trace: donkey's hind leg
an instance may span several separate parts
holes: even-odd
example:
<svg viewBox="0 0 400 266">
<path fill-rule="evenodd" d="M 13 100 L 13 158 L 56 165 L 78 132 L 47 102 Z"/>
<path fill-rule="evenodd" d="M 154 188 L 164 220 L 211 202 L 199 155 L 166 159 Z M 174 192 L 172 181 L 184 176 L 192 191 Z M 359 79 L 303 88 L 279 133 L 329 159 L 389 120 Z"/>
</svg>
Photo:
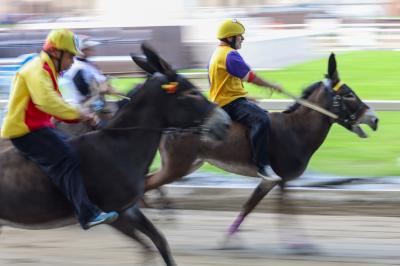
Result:
<svg viewBox="0 0 400 266">
<path fill-rule="evenodd" d="M 163 163 L 162 167 L 157 171 L 149 174 L 146 178 L 145 191 L 147 191 L 158 188 L 162 185 L 167 184 L 180 179 L 185 176 L 193 172 L 202 166 L 204 160 L 197 160 L 194 158 L 186 158 L 186 160 L 182 161 L 175 160 L 171 158 L 167 158 Z"/>
<path fill-rule="evenodd" d="M 204 162 L 201 160 L 189 159 L 184 161 L 180 164 L 176 161 L 172 159 L 166 159 L 167 163 L 163 163 L 163 167 L 159 171 L 152 173 L 147 176 L 145 187 L 145 191 L 153 189 L 157 189 L 159 196 L 155 202 L 158 207 L 154 207 L 163 211 L 167 211 L 167 220 L 173 220 L 173 216 L 171 214 L 171 210 L 174 209 L 174 203 L 169 199 L 165 189 L 163 189 L 162 185 L 180 179 L 186 175 L 191 173 L 201 167 Z M 148 208 L 153 206 L 155 204 L 149 204 L 146 199 L 146 195 L 142 199 L 143 205 Z"/>
<path fill-rule="evenodd" d="M 158 171 L 149 174 L 146 179 L 145 187 L 145 191 L 148 191 L 177 180 L 194 171 L 202 165 L 203 161 L 198 159 L 197 150 L 199 145 L 199 138 L 196 136 L 191 136 L 183 138 L 179 141 L 175 141 L 174 136 L 163 136 L 159 148 L 160 156 L 162 165 Z M 187 149 L 189 145 L 191 148 Z"/>
<path fill-rule="evenodd" d="M 149 251 L 149 246 L 141 239 L 138 236 L 135 232 L 136 229 L 141 232 L 145 235 L 149 237 L 156 247 L 160 253 L 165 262 L 167 266 L 172 266 L 176 265 L 173 258 L 167 241 L 163 235 L 157 229 L 145 216 L 135 205 L 121 213 L 117 221 L 111 224 L 114 228 L 128 236 L 138 241 Z"/>
</svg>

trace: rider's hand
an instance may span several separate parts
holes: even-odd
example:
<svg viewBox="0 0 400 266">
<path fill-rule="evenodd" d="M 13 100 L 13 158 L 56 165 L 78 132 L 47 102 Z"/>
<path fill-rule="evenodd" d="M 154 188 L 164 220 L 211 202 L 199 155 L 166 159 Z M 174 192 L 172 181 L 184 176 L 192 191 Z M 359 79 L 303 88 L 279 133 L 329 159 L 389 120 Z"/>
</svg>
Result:
<svg viewBox="0 0 400 266">
<path fill-rule="evenodd" d="M 99 123 L 99 119 L 95 113 L 91 113 L 87 111 L 83 110 L 81 110 L 80 113 L 80 119 L 81 121 L 90 125 L 94 127 Z"/>
</svg>

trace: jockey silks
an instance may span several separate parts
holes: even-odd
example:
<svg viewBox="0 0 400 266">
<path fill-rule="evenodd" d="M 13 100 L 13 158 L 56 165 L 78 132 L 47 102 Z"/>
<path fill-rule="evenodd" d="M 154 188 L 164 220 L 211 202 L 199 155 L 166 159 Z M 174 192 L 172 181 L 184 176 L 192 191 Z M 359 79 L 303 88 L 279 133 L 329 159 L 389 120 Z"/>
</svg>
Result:
<svg viewBox="0 0 400 266">
<path fill-rule="evenodd" d="M 78 110 L 66 103 L 60 94 L 57 83 L 57 75 L 54 64 L 50 58 L 45 52 L 41 52 L 39 56 L 26 64 L 17 72 L 14 78 L 8 106 L 8 111 L 3 122 L 1 130 L 1 137 L 6 138 L 13 138 L 22 136 L 34 130 L 46 127 L 55 127 L 50 118 L 54 117 L 60 120 L 73 121 L 79 119 L 80 114 Z"/>
<path fill-rule="evenodd" d="M 238 98 L 245 97 L 247 93 L 244 88 L 242 80 L 249 81 L 254 77 L 250 68 L 236 50 L 226 45 L 221 45 L 216 48 L 209 63 L 208 72 L 209 75 L 210 89 L 209 99 L 222 107 Z"/>
</svg>

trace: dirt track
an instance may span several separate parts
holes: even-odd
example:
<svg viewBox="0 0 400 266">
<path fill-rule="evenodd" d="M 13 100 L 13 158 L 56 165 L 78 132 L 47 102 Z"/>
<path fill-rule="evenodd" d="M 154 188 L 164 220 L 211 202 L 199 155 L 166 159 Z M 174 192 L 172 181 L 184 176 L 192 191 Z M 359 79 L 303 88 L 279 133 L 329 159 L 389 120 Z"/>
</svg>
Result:
<svg viewBox="0 0 400 266">
<path fill-rule="evenodd" d="M 227 265 L 235 266 L 266 265 L 280 266 L 293 265 L 299 266 L 308 265 L 400 265 L 400 218 L 356 216 L 329 216 L 307 215 L 298 217 L 313 243 L 318 247 L 318 253 L 313 255 L 296 255 L 280 245 L 278 230 L 279 216 L 275 214 L 253 214 L 245 224 L 235 244 L 242 249 L 224 250 L 219 249 L 226 227 L 233 220 L 234 212 L 186 211 L 177 211 L 176 222 L 165 222 L 157 221 L 159 214 L 147 212 L 149 217 L 156 222 L 167 237 L 178 265 L 190 266 Z M 106 226 L 100 226 L 87 232 L 81 230 L 76 226 L 59 229 L 43 231 L 31 231 L 14 229 L 6 227 L 0 237 L 0 265 L 64 266 L 119 265 L 164 265 L 156 253 L 146 257 L 138 245 Z"/>
</svg>

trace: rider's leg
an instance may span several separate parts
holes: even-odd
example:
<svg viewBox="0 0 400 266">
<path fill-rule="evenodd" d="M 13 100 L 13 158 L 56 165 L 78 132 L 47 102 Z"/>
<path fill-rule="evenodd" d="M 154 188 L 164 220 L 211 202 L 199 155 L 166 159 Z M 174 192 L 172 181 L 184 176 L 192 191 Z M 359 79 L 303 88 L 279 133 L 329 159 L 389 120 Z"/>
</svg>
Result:
<svg viewBox="0 0 400 266">
<path fill-rule="evenodd" d="M 78 153 L 72 148 L 66 141 L 63 135 L 57 130 L 50 128 L 43 128 L 29 133 L 21 137 L 12 139 L 13 145 L 30 159 L 39 165 L 40 168 L 50 177 L 53 182 L 73 205 L 75 213 L 82 227 L 88 228 L 88 222 L 102 222 L 101 218 L 106 218 L 99 208 L 89 200 L 80 172 Z M 108 218 L 107 222 L 116 218 L 114 212 L 112 217 Z M 90 227 L 96 224 L 89 224 Z M 103 216 L 99 217 L 101 213 Z"/>
<path fill-rule="evenodd" d="M 282 180 L 272 171 L 272 168 L 268 167 L 270 165 L 269 156 L 269 151 L 270 123 L 268 112 L 252 102 L 251 102 L 244 98 L 239 98 L 225 106 L 223 108 L 230 116 L 232 120 L 244 124 L 249 130 L 252 153 L 252 159 L 258 169 L 259 176 L 267 180 L 274 182 Z"/>
</svg>

